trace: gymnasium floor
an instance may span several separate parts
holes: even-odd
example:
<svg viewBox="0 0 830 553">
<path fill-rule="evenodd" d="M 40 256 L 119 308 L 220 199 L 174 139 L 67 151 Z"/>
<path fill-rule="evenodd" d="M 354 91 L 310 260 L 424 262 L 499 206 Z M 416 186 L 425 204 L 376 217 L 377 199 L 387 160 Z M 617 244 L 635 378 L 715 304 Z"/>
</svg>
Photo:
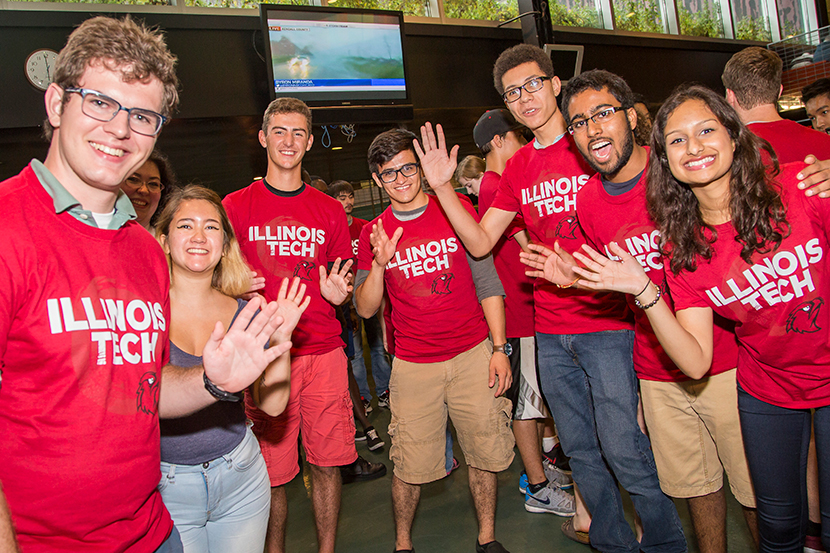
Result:
<svg viewBox="0 0 830 553">
<path fill-rule="evenodd" d="M 358 453 L 368 460 L 385 463 L 389 469 L 386 477 L 369 482 L 344 485 L 337 545 L 337 553 L 391 553 L 394 547 L 390 484 L 392 467 L 388 457 L 389 440 L 386 431 L 390 416 L 389 411 L 375 407 L 369 418 L 388 446 L 377 452 L 369 452 L 363 441 L 357 444 Z M 474 512 L 467 485 L 467 470 L 457 443 L 454 450 L 462 466 L 445 479 L 424 486 L 413 532 L 414 547 L 418 553 L 473 553 L 477 534 Z M 497 537 L 511 553 L 589 553 L 590 547 L 567 540 L 560 530 L 563 518 L 548 514 L 531 514 L 524 510 L 522 497 L 518 491 L 518 479 L 522 466 L 518 454 L 510 469 L 500 474 L 497 519 Z M 316 553 L 316 541 L 309 495 L 308 466 L 287 486 L 289 513 L 287 536 L 287 550 L 291 553 Z M 728 550 L 732 553 L 751 553 L 750 538 L 743 521 L 740 505 L 728 494 Z M 684 501 L 676 501 L 691 552 L 699 551 L 693 539 L 690 519 Z M 624 493 L 628 518 L 632 516 L 631 504 Z"/>
</svg>

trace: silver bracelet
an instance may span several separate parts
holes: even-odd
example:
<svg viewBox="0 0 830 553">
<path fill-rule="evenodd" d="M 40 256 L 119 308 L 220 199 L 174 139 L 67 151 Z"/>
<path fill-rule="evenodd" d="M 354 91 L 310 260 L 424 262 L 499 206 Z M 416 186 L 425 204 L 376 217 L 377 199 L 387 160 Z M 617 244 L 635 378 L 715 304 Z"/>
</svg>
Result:
<svg viewBox="0 0 830 553">
<path fill-rule="evenodd" d="M 657 290 L 657 294 L 654 300 L 648 304 L 644 305 L 635 297 L 634 302 L 636 306 L 644 310 L 646 310 L 652 307 L 657 304 L 660 299 L 662 295 L 662 291 L 660 286 L 655 284 Z"/>
</svg>

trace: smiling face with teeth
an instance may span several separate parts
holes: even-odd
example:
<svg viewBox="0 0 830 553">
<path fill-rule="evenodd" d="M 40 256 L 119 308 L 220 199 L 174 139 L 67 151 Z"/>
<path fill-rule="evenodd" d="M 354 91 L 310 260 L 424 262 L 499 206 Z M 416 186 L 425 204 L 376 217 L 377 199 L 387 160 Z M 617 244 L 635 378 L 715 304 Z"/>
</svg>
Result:
<svg viewBox="0 0 830 553">
<path fill-rule="evenodd" d="M 122 182 L 142 165 L 152 152 L 157 137 L 135 133 L 129 128 L 127 112 L 119 112 L 112 121 L 104 122 L 96 120 L 84 114 L 81 107 L 83 100 L 80 94 L 71 94 L 63 104 L 64 90 L 53 83 L 46 92 L 45 99 L 48 119 L 54 130 L 45 165 L 60 182 L 86 209 L 100 213 L 107 213 L 113 209 L 119 188 Z M 151 77 L 144 81 L 126 82 L 123 77 L 122 69 L 99 61 L 88 66 L 78 82 L 78 87 L 95 90 L 118 101 L 122 106 L 130 108 L 136 107 L 161 112 L 163 103 L 164 87 L 157 77 Z"/>
<path fill-rule="evenodd" d="M 723 198 L 728 198 L 731 167 L 735 148 L 735 144 L 728 131 L 716 116 L 702 100 L 690 99 L 679 105 L 667 118 L 664 132 L 666 153 L 670 170 L 676 179 L 691 186 L 697 195 L 697 189 L 705 188 L 708 195 L 716 195 Z"/>
<path fill-rule="evenodd" d="M 149 230 L 151 220 L 157 208 L 163 191 L 152 191 L 146 186 L 153 182 L 162 184 L 160 171 L 156 163 L 148 160 L 125 180 L 122 189 L 130 199 L 137 214 L 137 222 Z"/>
<path fill-rule="evenodd" d="M 267 132 L 260 130 L 259 135 L 260 144 L 267 150 L 268 158 L 268 173 L 266 177 L 272 186 L 278 186 L 281 179 L 278 175 L 285 172 L 294 173 L 299 177 L 301 169 L 301 163 L 305 153 L 312 147 L 313 138 L 308 127 L 308 121 L 303 114 L 292 112 L 286 113 L 276 113 L 271 116 L 267 128 Z M 301 186 L 302 182 L 298 177 L 297 180 L 297 187 Z"/>
<path fill-rule="evenodd" d="M 586 126 L 575 130 L 573 137 L 578 148 L 583 156 L 595 171 L 612 180 L 627 180 L 642 171 L 644 166 L 631 171 L 624 170 L 631 159 L 634 148 L 634 140 L 633 129 L 637 122 L 637 115 L 633 108 L 614 113 L 600 123 L 593 122 L 590 117 L 610 108 L 620 106 L 620 102 L 605 87 L 600 90 L 589 88 L 571 97 L 567 108 L 569 117 L 572 122 L 582 120 L 586 122 Z M 628 178 L 615 179 L 619 176 Z"/>
<path fill-rule="evenodd" d="M 388 194 L 391 206 L 398 211 L 410 211 L 422 207 L 428 203 L 428 199 L 421 185 L 421 169 L 419 168 L 413 176 L 407 177 L 400 172 L 396 173 L 396 180 L 388 184 L 381 181 L 378 175 L 387 170 L 397 170 L 405 165 L 417 163 L 417 159 L 414 151 L 408 149 L 400 152 L 387 162 L 379 166 L 378 171 L 372 174 L 374 182 Z"/>
<path fill-rule="evenodd" d="M 214 270 L 220 261 L 224 252 L 224 233 L 220 215 L 216 207 L 206 200 L 186 200 L 181 203 L 171 222 L 168 235 L 162 236 L 161 241 L 165 253 L 170 256 L 173 275 L 184 272 L 202 274 L 212 278 Z"/>
</svg>

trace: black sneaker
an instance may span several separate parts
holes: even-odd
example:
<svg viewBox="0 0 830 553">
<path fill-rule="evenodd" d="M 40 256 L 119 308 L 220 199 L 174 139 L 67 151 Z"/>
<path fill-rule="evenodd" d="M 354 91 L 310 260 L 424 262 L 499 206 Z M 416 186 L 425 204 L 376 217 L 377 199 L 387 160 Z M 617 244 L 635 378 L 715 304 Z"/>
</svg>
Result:
<svg viewBox="0 0 830 553">
<path fill-rule="evenodd" d="M 358 430 L 356 430 L 355 435 L 355 442 L 359 442 L 366 441 L 367 437 L 365 433 Z"/>
<path fill-rule="evenodd" d="M 387 390 L 383 392 L 378 396 L 378 407 L 383 408 L 389 408 L 389 391 Z"/>
<path fill-rule="evenodd" d="M 544 456 L 558 469 L 564 473 L 570 475 L 572 471 L 569 462 L 569 458 L 564 453 L 560 443 L 558 443 L 548 452 L 544 453 Z"/>
<path fill-rule="evenodd" d="M 340 469 L 342 480 L 344 484 L 367 481 L 376 479 L 385 476 L 387 472 L 386 466 L 382 463 L 372 463 L 359 456 L 353 464 L 341 466 Z"/>
<path fill-rule="evenodd" d="M 497 541 L 493 541 L 483 545 L 479 544 L 476 540 L 476 553 L 510 553 Z"/>
<path fill-rule="evenodd" d="M 365 399 L 361 395 L 361 399 L 364 409 L 365 415 L 368 416 L 373 410 L 370 400 Z"/>
<path fill-rule="evenodd" d="M 375 428 L 370 426 L 366 430 L 365 434 L 367 441 L 367 446 L 370 451 L 374 451 L 383 448 L 385 444 L 379 436 Z"/>
</svg>

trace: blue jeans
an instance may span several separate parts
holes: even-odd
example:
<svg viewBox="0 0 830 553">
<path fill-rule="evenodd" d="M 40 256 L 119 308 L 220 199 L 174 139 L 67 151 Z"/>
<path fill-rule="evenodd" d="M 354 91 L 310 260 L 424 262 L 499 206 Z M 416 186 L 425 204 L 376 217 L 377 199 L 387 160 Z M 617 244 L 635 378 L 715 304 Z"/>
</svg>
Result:
<svg viewBox="0 0 830 553">
<path fill-rule="evenodd" d="M 391 367 L 384 348 L 381 324 L 377 316 L 361 320 L 362 325 L 365 329 L 371 357 L 372 373 L 375 384 L 375 391 L 378 396 L 388 390 L 391 371 Z M 371 393 L 367 378 L 367 369 L 364 362 L 362 332 L 354 332 L 353 341 L 355 354 L 351 361 L 351 367 L 359 388 L 361 396 L 366 399 L 371 399 Z"/>
<path fill-rule="evenodd" d="M 183 547 L 179 533 L 174 525 L 170 535 L 159 547 L 154 553 L 183 553 Z"/>
<path fill-rule="evenodd" d="M 180 534 L 185 553 L 229 552 L 250 553 L 262 553 L 264 545 L 270 510 L 270 484 L 266 466 L 257 441 L 249 427 L 242 442 L 230 453 L 209 462 L 197 465 L 178 465 L 162 462 L 159 490 Z"/>
<path fill-rule="evenodd" d="M 638 386 L 633 366 L 632 352 L 634 335 L 633 331 L 624 330 L 572 335 L 537 334 L 539 380 L 552 412 L 564 452 L 569 456 L 574 478 L 592 515 L 590 534 L 591 545 L 602 552 L 685 552 L 687 548 L 680 521 L 672 500 L 661 491 L 649 440 L 641 431 L 637 422 Z M 617 481 L 627 490 L 642 521 L 644 531 L 642 542 L 638 543 L 630 527 L 624 518 L 621 497 Z"/>
<path fill-rule="evenodd" d="M 738 385 L 738 405 L 746 453 L 757 502 L 761 552 L 801 552 L 807 527 L 808 515 L 806 485 L 807 453 L 810 439 L 811 409 L 792 409 L 771 405 L 748 394 Z M 826 548 L 830 547 L 830 406 L 816 408 L 812 418 L 816 437 L 822 521 L 822 540 Z"/>
</svg>

